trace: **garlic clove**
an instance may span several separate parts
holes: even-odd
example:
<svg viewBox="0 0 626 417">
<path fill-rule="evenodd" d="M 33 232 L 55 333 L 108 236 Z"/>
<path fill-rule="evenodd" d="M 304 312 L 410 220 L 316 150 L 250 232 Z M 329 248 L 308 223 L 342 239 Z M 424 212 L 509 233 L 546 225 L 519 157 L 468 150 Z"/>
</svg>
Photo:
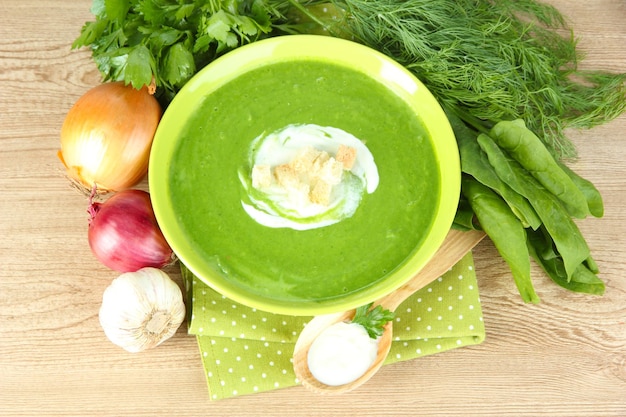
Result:
<svg viewBox="0 0 626 417">
<path fill-rule="evenodd" d="M 99 321 L 107 337 L 112 342 L 130 352 L 139 352 L 156 346 L 173 336 L 184 320 L 186 311 L 180 288 L 164 271 L 156 268 L 146 267 L 134 272 L 123 273 L 110 284 L 104 291 L 102 304 L 99 313 Z"/>
</svg>

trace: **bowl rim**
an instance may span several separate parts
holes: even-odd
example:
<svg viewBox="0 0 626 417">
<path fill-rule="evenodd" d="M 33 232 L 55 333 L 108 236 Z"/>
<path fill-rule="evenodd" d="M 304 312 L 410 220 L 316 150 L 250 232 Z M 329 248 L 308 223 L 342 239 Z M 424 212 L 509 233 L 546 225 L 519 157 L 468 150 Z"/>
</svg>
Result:
<svg viewBox="0 0 626 417">
<path fill-rule="evenodd" d="M 453 222 L 459 200 L 461 179 L 460 159 L 455 136 L 445 113 L 437 100 L 421 81 L 400 64 L 376 50 L 349 40 L 320 35 L 298 35 L 273 37 L 242 46 L 221 56 L 196 73 L 182 88 L 165 111 L 156 131 L 149 160 L 148 181 L 154 212 L 162 232 L 178 258 L 190 272 L 214 290 L 235 302 L 272 313 L 302 316 L 335 313 L 367 304 L 380 298 L 401 286 L 423 268 L 443 242 Z M 441 188 L 435 217 L 421 245 L 385 279 L 344 296 L 298 302 L 265 297 L 257 293 L 243 292 L 241 286 L 216 275 L 196 253 L 178 226 L 173 208 L 168 197 L 171 155 L 177 144 L 176 136 L 190 114 L 186 101 L 206 95 L 240 75 L 261 66 L 294 59 L 324 61 L 358 70 L 382 83 L 408 103 L 417 113 L 429 135 L 438 162 Z"/>
</svg>

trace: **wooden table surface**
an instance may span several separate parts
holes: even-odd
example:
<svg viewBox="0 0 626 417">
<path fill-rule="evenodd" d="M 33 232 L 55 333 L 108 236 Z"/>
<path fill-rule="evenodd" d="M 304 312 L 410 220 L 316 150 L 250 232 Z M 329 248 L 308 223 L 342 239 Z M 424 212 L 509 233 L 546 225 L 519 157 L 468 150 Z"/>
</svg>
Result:
<svg viewBox="0 0 626 417">
<path fill-rule="evenodd" d="M 209 400 L 196 343 L 183 326 L 172 339 L 155 349 L 139 354 L 129 354 L 107 341 L 97 320 L 103 290 L 117 274 L 100 265 L 91 254 L 86 239 L 86 199 L 68 185 L 56 156 L 60 127 L 70 106 L 88 89 L 101 81 L 87 50 L 70 51 L 70 45 L 85 21 L 92 19 L 89 0 L 0 0 L 0 415 L 5 416 L 405 416 L 429 415 L 446 416 L 541 416 L 626 416 L 626 114 L 607 125 L 583 132 L 570 132 L 581 154 L 573 168 L 595 183 L 604 196 L 606 217 L 579 222 L 600 267 L 608 289 L 602 298 L 563 291 L 534 268 L 534 281 L 542 304 L 523 305 L 508 271 L 490 242 L 483 242 L 474 252 L 487 337 L 484 343 L 386 367 L 361 389 L 338 397 L 321 397 L 298 387 L 213 402 Z M 587 53 L 583 66 L 626 73 L 626 2 L 622 0 L 551 0 L 572 22 L 581 49 Z"/>
</svg>

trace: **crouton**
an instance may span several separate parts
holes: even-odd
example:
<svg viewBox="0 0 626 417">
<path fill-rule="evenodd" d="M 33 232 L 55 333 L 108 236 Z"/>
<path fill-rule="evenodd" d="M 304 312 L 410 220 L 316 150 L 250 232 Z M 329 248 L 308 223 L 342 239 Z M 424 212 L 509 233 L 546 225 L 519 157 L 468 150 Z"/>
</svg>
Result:
<svg viewBox="0 0 626 417">
<path fill-rule="evenodd" d="M 326 151 L 322 151 L 317 153 L 317 157 L 313 160 L 312 165 L 308 173 L 310 178 L 314 179 L 319 177 L 320 173 L 325 162 L 329 160 L 330 156 Z"/>
<path fill-rule="evenodd" d="M 335 159 L 331 157 L 323 164 L 319 173 L 319 179 L 331 185 L 336 185 L 340 183 L 342 178 L 343 172 L 343 164 Z"/>
<path fill-rule="evenodd" d="M 335 158 L 331 156 L 325 151 L 320 151 L 310 146 L 306 146 L 299 150 L 291 161 L 274 167 L 267 165 L 255 165 L 252 170 L 252 186 L 258 189 L 271 186 L 275 182 L 286 191 L 290 200 L 298 205 L 303 205 L 311 203 L 329 206 L 334 185 L 340 184 L 343 177 L 343 171 L 349 169 L 353 166 L 356 156 L 356 149 L 341 144 Z"/>
<path fill-rule="evenodd" d="M 340 145 L 335 158 L 338 161 L 342 163 L 345 170 L 349 170 L 353 167 L 356 160 L 356 149 L 345 145 Z"/>
<path fill-rule="evenodd" d="M 252 170 L 252 183 L 253 187 L 259 189 L 271 186 L 272 180 L 271 167 L 268 165 L 255 165 Z"/>
<path fill-rule="evenodd" d="M 306 146 L 299 150 L 299 151 L 294 158 L 290 163 L 291 167 L 298 173 L 304 173 L 309 172 L 311 168 L 314 160 L 319 156 L 319 152 L 310 146 Z"/>
<path fill-rule="evenodd" d="M 288 164 L 282 164 L 274 168 L 274 175 L 278 183 L 283 187 L 287 189 L 293 189 L 297 188 L 300 182 L 298 173 Z"/>
<path fill-rule="evenodd" d="M 320 204 L 326 206 L 330 204 L 330 197 L 332 189 L 332 186 L 324 181 L 321 180 L 316 182 L 312 189 L 310 193 L 310 199 L 312 203 Z"/>
</svg>

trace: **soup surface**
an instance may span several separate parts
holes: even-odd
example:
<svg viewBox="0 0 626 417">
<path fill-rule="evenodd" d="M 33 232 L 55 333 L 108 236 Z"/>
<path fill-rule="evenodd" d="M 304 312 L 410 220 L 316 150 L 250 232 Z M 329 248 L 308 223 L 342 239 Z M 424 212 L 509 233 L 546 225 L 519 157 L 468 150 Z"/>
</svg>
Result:
<svg viewBox="0 0 626 417">
<path fill-rule="evenodd" d="M 401 264 L 425 238 L 432 224 L 441 187 L 438 166 L 430 138 L 419 118 L 405 102 L 378 82 L 355 70 L 319 60 L 299 60 L 266 65 L 252 70 L 223 85 L 206 97 L 189 118 L 178 142 L 171 164 L 169 189 L 179 225 L 187 239 L 214 270 L 245 290 L 283 300 L 325 300 L 366 288 L 381 279 Z M 240 173 L 251 173 L 250 151 L 255 138 L 296 125 L 312 125 L 341 130 L 357 138 L 366 146 L 374 160 L 379 181 L 374 191 L 362 193 L 358 206 L 351 215 L 333 224 L 302 230 L 286 227 L 269 227 L 258 222 L 244 208 L 243 202 L 250 200 Z"/>
</svg>

